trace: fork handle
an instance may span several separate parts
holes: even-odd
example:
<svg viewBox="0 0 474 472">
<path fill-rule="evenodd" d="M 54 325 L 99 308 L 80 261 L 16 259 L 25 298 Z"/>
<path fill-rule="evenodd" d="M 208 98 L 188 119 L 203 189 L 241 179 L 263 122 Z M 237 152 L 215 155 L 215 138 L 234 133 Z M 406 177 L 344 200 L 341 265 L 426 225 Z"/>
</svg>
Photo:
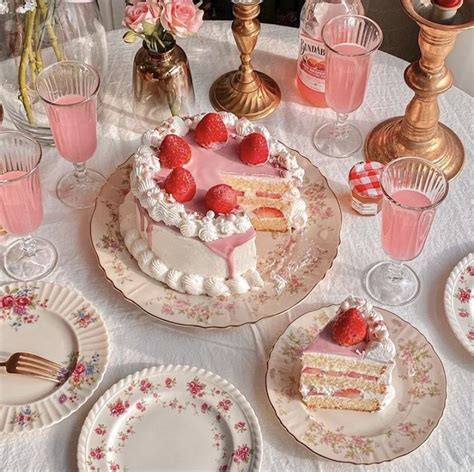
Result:
<svg viewBox="0 0 474 472">
<path fill-rule="evenodd" d="M 0 362 L 0 367 L 6 367 L 7 366 L 7 362 L 6 361 L 4 362 Z"/>
</svg>

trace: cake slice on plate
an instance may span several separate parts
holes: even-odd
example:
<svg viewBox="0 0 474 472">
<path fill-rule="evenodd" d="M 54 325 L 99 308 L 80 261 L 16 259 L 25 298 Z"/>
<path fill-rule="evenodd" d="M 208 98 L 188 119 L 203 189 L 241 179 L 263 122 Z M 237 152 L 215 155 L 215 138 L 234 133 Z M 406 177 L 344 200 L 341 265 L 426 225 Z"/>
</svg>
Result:
<svg viewBox="0 0 474 472">
<path fill-rule="evenodd" d="M 389 336 L 388 330 L 381 314 L 373 308 L 371 304 L 365 300 L 349 297 L 341 305 L 335 318 L 325 326 L 312 343 L 302 354 L 302 368 L 300 380 L 300 391 L 304 402 L 310 409 L 325 408 L 354 410 L 370 412 L 380 410 L 391 401 L 395 393 L 391 381 L 392 370 L 395 364 L 394 360 L 396 352 L 395 347 Z"/>
</svg>

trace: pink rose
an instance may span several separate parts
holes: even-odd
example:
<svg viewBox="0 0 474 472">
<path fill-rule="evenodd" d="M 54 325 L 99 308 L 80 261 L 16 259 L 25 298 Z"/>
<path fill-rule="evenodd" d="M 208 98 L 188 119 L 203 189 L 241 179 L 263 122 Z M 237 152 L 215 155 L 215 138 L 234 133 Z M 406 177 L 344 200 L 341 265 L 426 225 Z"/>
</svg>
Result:
<svg viewBox="0 0 474 472">
<path fill-rule="evenodd" d="M 14 298 L 10 295 L 6 295 L 0 299 L 0 305 L 4 308 L 10 308 L 13 306 L 14 302 Z"/>
<path fill-rule="evenodd" d="M 16 301 L 17 304 L 21 306 L 28 306 L 31 302 L 29 297 L 25 296 L 20 296 Z"/>
<path fill-rule="evenodd" d="M 128 27 L 132 30 L 137 33 L 143 33 L 143 21 L 151 24 L 156 24 L 160 18 L 154 16 L 155 10 L 150 8 L 149 4 L 146 2 L 139 2 L 134 5 L 127 5 L 125 8 L 124 16 L 122 24 Z"/>
<path fill-rule="evenodd" d="M 73 374 L 79 376 L 85 372 L 86 368 L 84 364 L 82 363 L 77 363 L 74 369 Z"/>
<path fill-rule="evenodd" d="M 197 32 L 203 23 L 203 11 L 198 8 L 193 2 L 192 0 L 165 0 L 161 17 L 161 23 L 164 29 L 179 37 L 185 37 Z"/>
</svg>

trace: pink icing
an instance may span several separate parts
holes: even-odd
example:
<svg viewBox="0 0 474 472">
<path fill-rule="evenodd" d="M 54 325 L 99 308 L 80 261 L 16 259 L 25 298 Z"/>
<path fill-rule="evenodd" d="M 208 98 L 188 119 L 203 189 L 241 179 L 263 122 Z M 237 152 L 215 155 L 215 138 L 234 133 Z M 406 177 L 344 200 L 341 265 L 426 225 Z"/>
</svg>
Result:
<svg viewBox="0 0 474 472">
<path fill-rule="evenodd" d="M 229 277 L 235 277 L 235 266 L 234 253 L 235 249 L 255 237 L 256 232 L 253 227 L 244 233 L 234 235 L 209 242 L 203 242 L 207 247 L 216 254 L 225 259 L 227 264 Z M 165 223 L 154 221 L 149 215 L 147 210 L 140 205 L 139 200 L 135 198 L 135 202 L 139 210 L 140 220 L 140 231 L 146 231 L 149 246 L 151 247 L 152 240 L 151 236 L 154 225 L 161 225 Z M 177 228 L 172 226 L 171 229 L 177 232 L 179 231 Z"/>
<path fill-rule="evenodd" d="M 333 354 L 351 357 L 358 357 L 365 351 L 367 344 L 366 340 L 353 346 L 341 346 L 334 341 L 332 337 L 332 322 L 330 322 L 320 333 L 313 342 L 304 352 L 307 353 L 314 353 Z"/>
<path fill-rule="evenodd" d="M 268 162 L 257 166 L 250 166 L 239 160 L 239 147 L 241 138 L 234 136 L 230 138 L 225 146 L 217 150 L 205 149 L 201 147 L 194 142 L 194 132 L 190 131 L 184 138 L 190 146 L 192 151 L 192 159 L 184 167 L 191 172 L 195 180 L 197 189 L 195 197 L 191 201 L 184 203 L 185 209 L 190 212 L 196 212 L 204 214 L 208 211 L 204 201 L 205 195 L 208 189 L 218 184 L 223 183 L 222 176 L 225 174 L 233 174 L 253 176 L 281 177 L 281 170 Z M 159 178 L 164 179 L 172 170 L 163 167 L 158 174 Z"/>
</svg>

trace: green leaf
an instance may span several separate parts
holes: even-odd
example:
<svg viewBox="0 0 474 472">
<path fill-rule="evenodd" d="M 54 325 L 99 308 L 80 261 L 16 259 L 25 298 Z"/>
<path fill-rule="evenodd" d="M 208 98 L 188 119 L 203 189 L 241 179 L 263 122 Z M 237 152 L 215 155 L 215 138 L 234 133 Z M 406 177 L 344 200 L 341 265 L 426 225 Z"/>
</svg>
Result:
<svg viewBox="0 0 474 472">
<path fill-rule="evenodd" d="M 138 38 L 136 34 L 132 31 L 127 31 L 123 36 L 123 40 L 127 43 L 135 43 Z"/>
</svg>

